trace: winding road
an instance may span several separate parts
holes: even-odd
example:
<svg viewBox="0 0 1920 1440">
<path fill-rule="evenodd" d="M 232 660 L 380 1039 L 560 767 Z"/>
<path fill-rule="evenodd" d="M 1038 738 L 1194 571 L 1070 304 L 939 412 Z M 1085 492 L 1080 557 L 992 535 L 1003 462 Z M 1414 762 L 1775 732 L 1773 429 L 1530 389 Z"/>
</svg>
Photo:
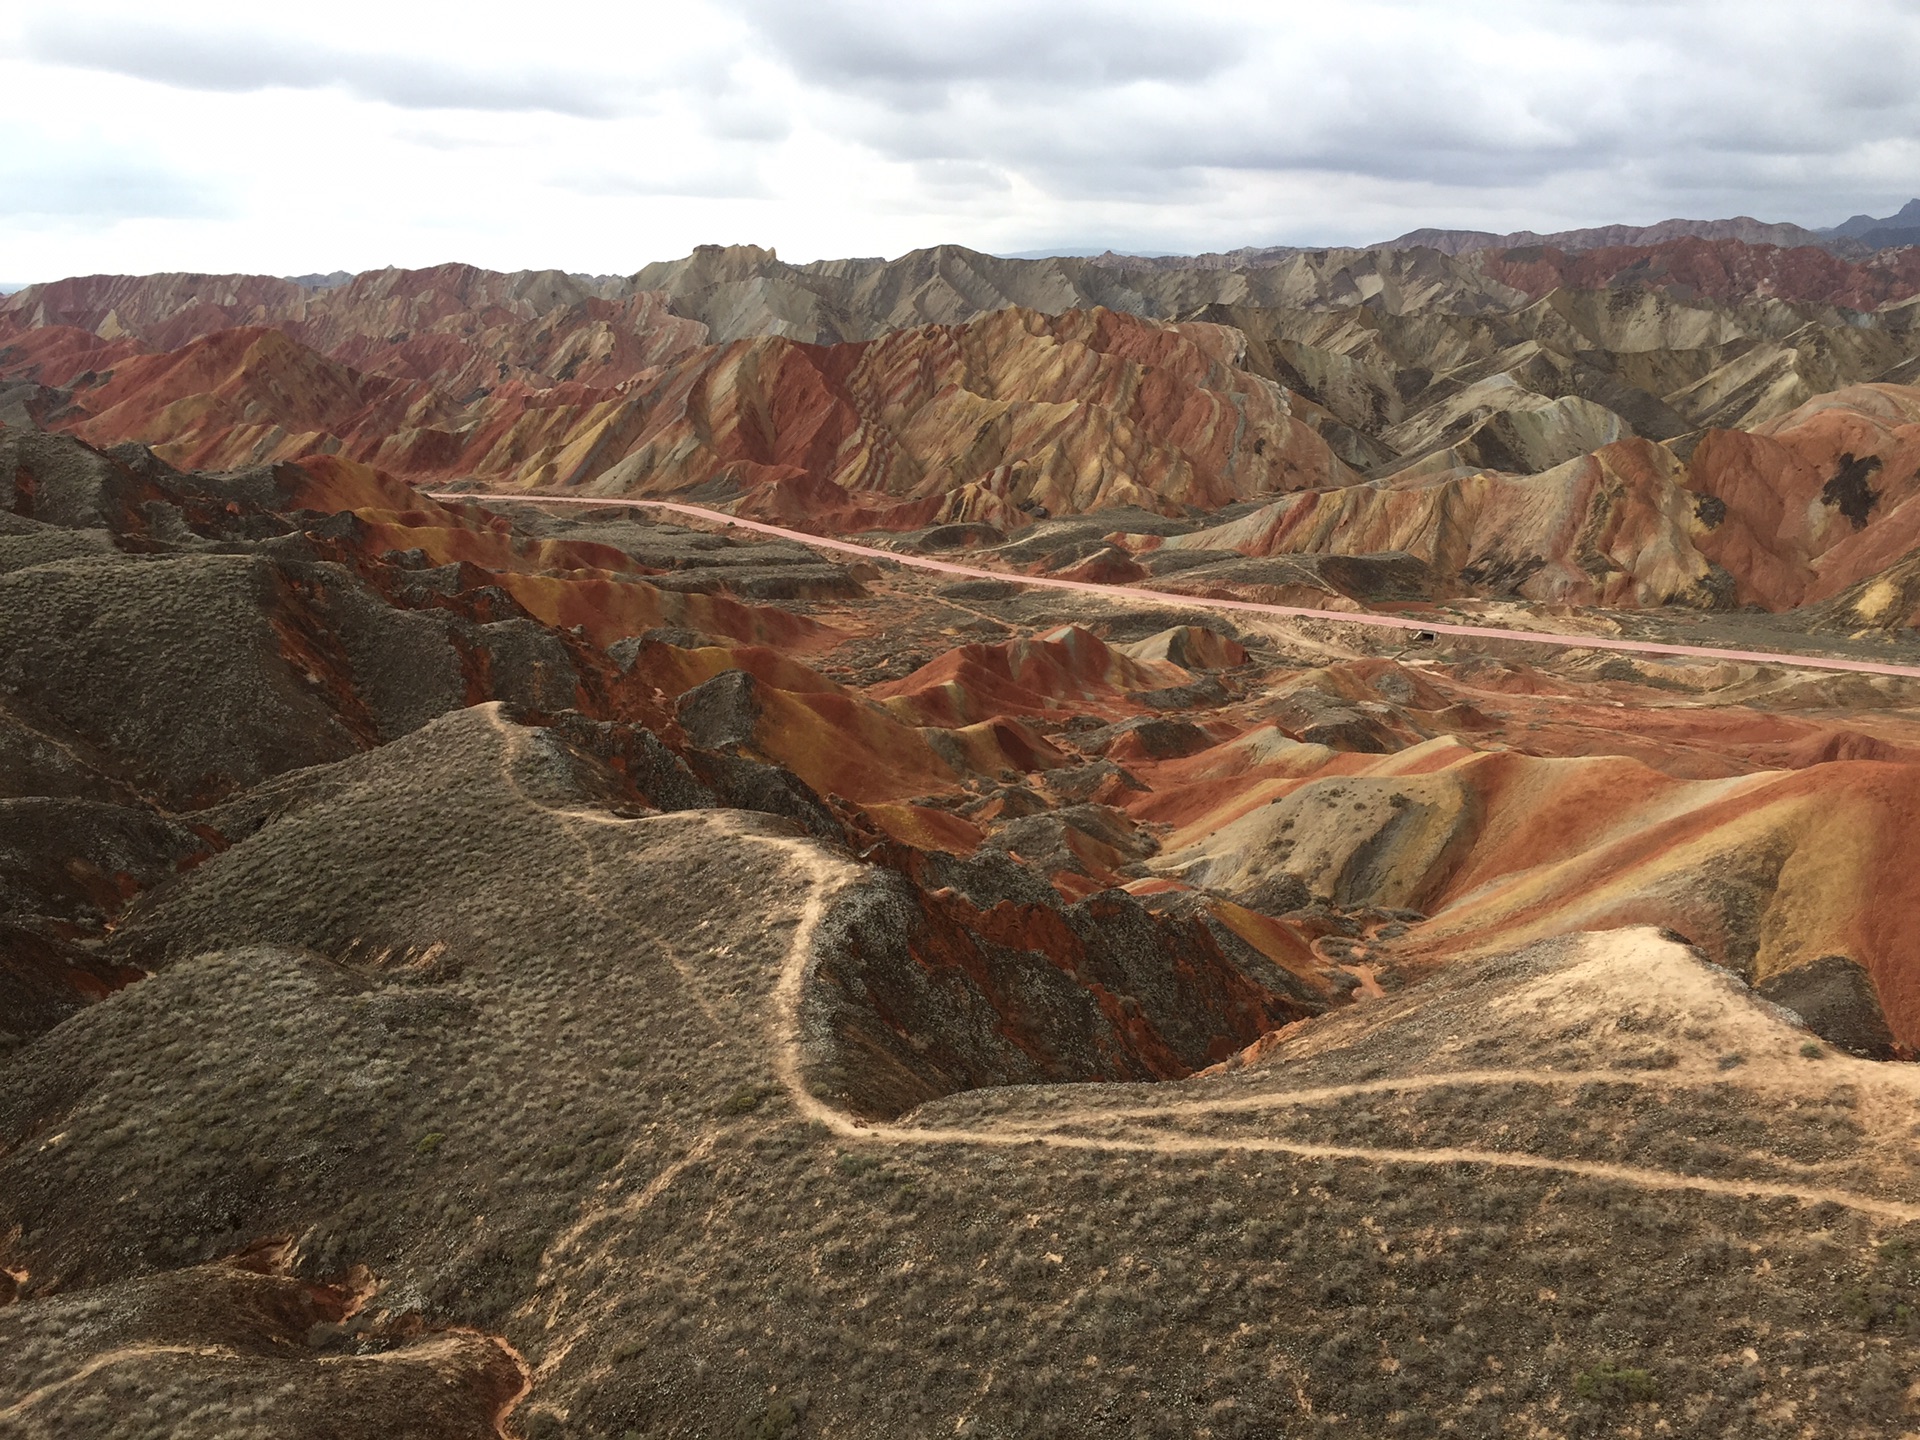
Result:
<svg viewBox="0 0 1920 1440">
<path fill-rule="evenodd" d="M 987 579 L 1124 600 L 1295 619 L 1315 619 L 1385 629 L 1486 640 L 1516 641 L 1555 647 L 1786 666 L 1798 668 L 1920 679 L 1920 667 L 1797 653 L 1743 650 L 1597 636 L 1486 627 L 1371 613 L 1339 611 L 1184 595 L 1145 588 L 1017 574 L 833 539 L 680 502 L 611 497 L 438 491 L 425 493 L 435 500 L 493 505 L 508 502 L 648 509 L 673 513 L 788 540 L 816 548 L 963 578 Z"/>
</svg>

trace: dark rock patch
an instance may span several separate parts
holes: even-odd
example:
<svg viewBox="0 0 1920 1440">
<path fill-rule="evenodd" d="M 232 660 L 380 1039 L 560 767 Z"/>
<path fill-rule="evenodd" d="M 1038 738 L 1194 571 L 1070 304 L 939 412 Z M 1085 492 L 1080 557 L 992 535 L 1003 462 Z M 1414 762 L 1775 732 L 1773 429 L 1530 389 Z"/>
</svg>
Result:
<svg viewBox="0 0 1920 1440">
<path fill-rule="evenodd" d="M 1836 472 L 1824 485 L 1821 494 L 1821 502 L 1834 507 L 1858 530 L 1866 526 L 1871 511 L 1879 503 L 1880 495 L 1868 487 L 1868 479 L 1882 467 L 1882 460 L 1877 456 L 1856 457 L 1850 452 L 1841 454 Z"/>
<path fill-rule="evenodd" d="M 1857 961 L 1845 955 L 1827 955 L 1767 978 L 1754 988 L 1763 998 L 1796 1012 L 1814 1032 L 1838 1048 L 1863 1058 L 1890 1059 L 1894 1054 L 1894 1041 L 1869 974 Z"/>
</svg>

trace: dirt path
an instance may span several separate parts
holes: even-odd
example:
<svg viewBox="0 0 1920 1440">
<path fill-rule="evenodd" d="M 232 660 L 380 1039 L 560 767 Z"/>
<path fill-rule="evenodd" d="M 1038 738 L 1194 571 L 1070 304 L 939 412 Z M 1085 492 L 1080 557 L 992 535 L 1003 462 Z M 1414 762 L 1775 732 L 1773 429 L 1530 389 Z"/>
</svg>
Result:
<svg viewBox="0 0 1920 1440">
<path fill-rule="evenodd" d="M 1089 1107 L 1064 1108 L 1040 1121 L 1013 1121 L 974 1128 L 871 1124 L 839 1111 L 814 1095 L 804 1083 L 801 1006 L 818 930 L 833 900 L 857 877 L 857 869 L 805 839 L 749 837 L 784 850 L 808 879 L 809 891 L 777 979 L 772 1013 L 775 1074 L 799 1113 L 844 1139 L 864 1144 L 985 1148 L 1033 1147 L 1117 1153 L 1192 1155 L 1232 1152 L 1282 1154 L 1311 1160 L 1349 1160 L 1379 1165 L 1468 1166 L 1565 1174 L 1658 1191 L 1703 1193 L 1750 1199 L 1789 1199 L 1805 1205 L 1831 1204 L 1899 1223 L 1920 1221 L 1920 1205 L 1835 1189 L 1754 1179 L 1721 1179 L 1647 1167 L 1470 1148 L 1407 1148 L 1340 1145 L 1258 1136 L 1223 1138 L 1200 1136 L 1105 1137 L 1062 1133 L 1058 1127 L 1128 1119 L 1258 1110 L 1396 1090 L 1416 1090 L 1463 1084 L 1516 1083 L 1583 1084 L 1600 1082 L 1657 1085 L 1663 1081 L 1644 1072 L 1515 1070 L 1468 1071 L 1305 1090 L 1282 1095 L 1185 1101 L 1112 1110 Z"/>
<path fill-rule="evenodd" d="M 1920 679 L 1920 667 L 1790 653 L 1737 650 L 1605 637 L 1488 627 L 1360 612 L 1337 611 L 1192 596 L 1137 587 L 1023 575 L 956 563 L 833 539 L 678 502 L 611 497 L 560 496 L 531 494 L 505 495 L 444 491 L 427 493 L 431 499 L 489 504 L 514 502 L 650 509 L 669 512 L 798 542 L 812 547 L 964 578 L 980 578 L 1140 602 L 1295 619 L 1316 619 L 1378 628 L 1486 640 L 1518 641 L 1568 649 L 1594 649 L 1636 654 L 1674 656 Z"/>
<path fill-rule="evenodd" d="M 1693 1072 L 1604 1070 L 1552 1070 L 1520 1068 L 1452 1071 L 1246 1096 L 1227 1096 L 1146 1106 L 1087 1107 L 1073 1117 L 1077 1123 L 1133 1119 L 1156 1119 L 1184 1115 L 1219 1115 L 1286 1109 L 1352 1098 L 1416 1093 L 1459 1086 L 1525 1085 L 1576 1087 L 1594 1084 L 1628 1085 L 1651 1089 L 1675 1088 L 1692 1078 L 1706 1084 L 1726 1083 L 1726 1073 L 1718 1070 Z M 1011 1129 L 1061 1124 L 1058 1114 L 1050 1113 L 1042 1120 L 1006 1122 Z"/>
<path fill-rule="evenodd" d="M 1353 1096 L 1477 1084 L 1547 1084 L 1625 1083 L 1643 1086 L 1673 1085 L 1686 1077 L 1633 1071 L 1558 1071 L 1539 1069 L 1464 1071 L 1312 1089 L 1272 1095 L 1193 1100 L 1124 1108 L 1075 1107 L 1035 1120 L 1014 1120 L 989 1128 L 925 1128 L 896 1124 L 869 1124 L 832 1107 L 811 1092 L 804 1081 L 802 1003 L 818 931 L 834 899 L 859 878 L 859 868 L 807 839 L 745 834 L 739 838 L 778 849 L 798 869 L 807 889 L 772 993 L 774 1075 L 800 1114 L 842 1138 L 868 1144 L 1012 1148 L 1026 1146 L 1123 1153 L 1198 1154 L 1236 1151 L 1397 1165 L 1464 1165 L 1561 1173 L 1663 1191 L 1685 1191 L 1760 1199 L 1791 1199 L 1806 1205 L 1832 1204 L 1897 1222 L 1920 1221 L 1920 1206 L 1847 1191 L 1758 1180 L 1726 1180 L 1643 1167 L 1469 1148 L 1403 1148 L 1338 1145 L 1255 1136 L 1226 1139 L 1199 1136 L 1105 1137 L 1062 1133 L 1059 1127 L 1116 1121 L 1278 1109 Z M 510 772 L 512 747 L 518 739 L 492 706 L 488 716 L 510 746 L 502 768 Z M 568 811 L 565 817 L 621 826 L 637 822 Z"/>
<path fill-rule="evenodd" d="M 1333 1145 L 1259 1137 L 1228 1140 L 1199 1137 L 1159 1137 L 1133 1140 L 1027 1132 L 904 1129 L 897 1127 L 875 1127 L 855 1134 L 896 1143 L 1004 1147 L 1031 1145 L 1110 1152 L 1193 1154 L 1229 1152 L 1276 1153 L 1310 1159 L 1355 1160 L 1387 1165 L 1464 1165 L 1562 1173 L 1662 1191 L 1689 1191 L 1747 1198 L 1790 1199 L 1806 1205 L 1831 1204 L 1899 1222 L 1920 1221 L 1920 1206 L 1850 1192 L 1756 1180 L 1725 1180 L 1642 1167 L 1464 1148 L 1407 1149 Z"/>
<path fill-rule="evenodd" d="M 774 1047 L 773 1064 L 776 1078 L 801 1114 L 843 1135 L 868 1135 L 864 1125 L 821 1101 L 805 1084 L 801 1066 L 804 1042 L 801 1003 L 814 952 L 815 938 L 831 902 L 858 878 L 858 869 L 852 862 L 839 860 L 809 840 L 757 836 L 749 838 L 778 849 L 790 858 L 808 879 L 808 892 L 779 974 L 773 996 Z"/>
<path fill-rule="evenodd" d="M 208 1346 L 154 1344 L 123 1346 L 96 1356 L 71 1373 L 42 1385 L 0 1411 L 0 1421 L 18 1418 L 25 1411 L 64 1389 L 83 1382 L 102 1371 L 132 1361 L 167 1355 L 179 1355 L 231 1359 L 241 1358 L 238 1352 L 223 1346 Z"/>
</svg>

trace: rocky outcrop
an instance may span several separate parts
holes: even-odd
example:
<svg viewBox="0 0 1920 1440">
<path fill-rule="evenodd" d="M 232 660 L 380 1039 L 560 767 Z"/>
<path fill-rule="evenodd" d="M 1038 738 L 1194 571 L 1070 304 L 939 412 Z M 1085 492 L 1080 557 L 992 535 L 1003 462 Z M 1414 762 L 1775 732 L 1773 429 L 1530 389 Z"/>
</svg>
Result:
<svg viewBox="0 0 1920 1440">
<path fill-rule="evenodd" d="M 1286 392 L 1238 368 L 1234 334 L 1204 325 L 1165 326 L 1102 310 L 1050 317 L 1010 310 L 961 328 L 926 327 L 870 343 L 821 348 L 770 338 L 699 350 L 605 390 L 573 382 L 535 392 L 510 384 L 466 404 L 419 381 L 353 369 L 271 329 L 226 329 L 170 352 L 135 357 L 74 391 L 58 425 L 101 445 L 139 439 L 176 466 L 221 468 L 341 453 L 412 480 L 478 480 L 494 486 L 696 496 L 740 503 L 749 513 L 816 524 L 913 526 L 935 521 L 1016 523 L 1030 515 L 1135 504 L 1151 509 L 1212 508 L 1249 496 L 1350 481 L 1352 474 L 1311 427 L 1292 413 Z"/>
<path fill-rule="evenodd" d="M 1603 247 L 1570 253 L 1550 247 L 1486 251 L 1474 256 L 1490 279 L 1536 296 L 1561 288 L 1589 289 L 1627 287 L 1667 290 L 1682 296 L 1703 296 L 1723 301 L 1768 297 L 1836 305 L 1864 312 L 1920 294 L 1920 253 L 1910 249 L 1891 250 L 1854 262 L 1807 245 L 1789 248 L 1732 239 L 1685 237 L 1658 244 Z"/>
<path fill-rule="evenodd" d="M 1698 541 L 1700 550 L 1734 578 L 1738 600 L 1778 610 L 1830 599 L 1851 588 L 1865 586 L 1853 603 L 1864 625 L 1905 625 L 1912 612 L 1899 606 L 1901 574 L 1920 540 L 1920 507 L 1912 503 L 1920 483 L 1920 389 L 1875 384 L 1844 389 L 1817 399 L 1751 432 L 1710 430 L 1692 451 L 1687 485 L 1710 502 Z M 1890 578 L 1876 590 L 1869 583 L 1884 572 Z"/>
<path fill-rule="evenodd" d="M 1546 602 L 1635 606 L 1719 603 L 1709 561 L 1694 545 L 1699 513 L 1683 482 L 1687 473 L 1662 446 L 1626 440 L 1525 479 L 1487 473 L 1426 479 L 1410 474 L 1388 484 L 1317 491 L 1282 498 L 1235 521 L 1162 540 L 1147 536 L 1141 543 L 1167 550 L 1230 551 L 1245 555 L 1403 553 L 1471 588 Z"/>
</svg>

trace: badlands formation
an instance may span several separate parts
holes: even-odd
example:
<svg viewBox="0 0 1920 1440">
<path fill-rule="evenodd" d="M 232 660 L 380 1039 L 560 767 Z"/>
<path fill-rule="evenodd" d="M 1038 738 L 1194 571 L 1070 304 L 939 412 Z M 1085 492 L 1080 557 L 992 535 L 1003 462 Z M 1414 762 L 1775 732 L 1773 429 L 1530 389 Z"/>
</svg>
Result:
<svg viewBox="0 0 1920 1440">
<path fill-rule="evenodd" d="M 1776 228 L 1404 240 L 1367 250 L 1009 261 L 956 249 L 794 266 L 753 247 L 709 248 L 621 279 L 444 267 L 310 283 L 246 276 L 85 277 L 0 301 L 0 1437 L 579 1437 L 1888 1437 L 1920 1427 L 1920 640 L 1920 255 L 1867 217 L 1811 239 Z"/>
</svg>

